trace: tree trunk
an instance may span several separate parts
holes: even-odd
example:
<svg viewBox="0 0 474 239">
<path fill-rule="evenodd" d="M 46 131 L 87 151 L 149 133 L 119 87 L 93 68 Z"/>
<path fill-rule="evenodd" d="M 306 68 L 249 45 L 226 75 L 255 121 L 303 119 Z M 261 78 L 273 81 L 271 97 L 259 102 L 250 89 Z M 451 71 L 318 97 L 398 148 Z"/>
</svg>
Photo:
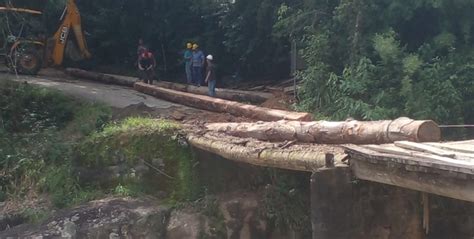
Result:
<svg viewBox="0 0 474 239">
<path fill-rule="evenodd" d="M 234 101 L 256 103 L 262 103 L 271 98 L 274 94 L 263 92 L 257 92 L 236 90 L 216 88 L 216 98 L 219 98 Z M 160 87 L 185 92 L 202 95 L 208 95 L 208 87 L 199 87 L 195 86 L 163 81 L 161 81 L 154 84 Z"/>
<path fill-rule="evenodd" d="M 111 75 L 92 72 L 74 68 L 67 68 L 65 72 L 73 76 L 87 79 L 101 82 L 109 84 L 115 84 L 133 87 L 133 84 L 138 80 L 132 77 L 120 76 Z M 273 94 L 264 92 L 257 92 L 236 90 L 226 89 L 222 89 L 216 88 L 216 97 L 228 100 L 243 102 L 258 103 L 256 104 L 262 103 L 269 99 L 273 97 Z M 208 95 L 208 87 L 198 87 L 190 85 L 176 83 L 163 81 L 159 81 L 154 83 L 157 86 L 174 90 L 196 94 L 203 95 Z"/>
<path fill-rule="evenodd" d="M 105 74 L 92 72 L 74 68 L 67 68 L 65 72 L 73 76 L 101 82 L 108 84 L 114 84 L 132 87 L 135 82 L 134 80 L 127 79 Z"/>
<path fill-rule="evenodd" d="M 139 83 L 135 83 L 134 88 L 138 91 L 160 98 L 177 103 L 197 108 L 216 112 L 229 113 L 233 115 L 267 121 L 272 121 L 285 119 L 299 121 L 307 121 L 311 120 L 311 115 L 308 113 L 283 111 L 271 109 L 220 99 L 207 96 L 197 95 L 163 88 L 138 82 Z"/>
<path fill-rule="evenodd" d="M 347 143 L 356 144 L 378 144 L 391 143 L 395 141 L 436 142 L 440 140 L 440 130 L 435 122 L 429 120 L 421 121 L 412 120 L 407 118 L 400 118 L 393 121 L 356 121 L 354 120 L 342 122 L 317 121 L 311 122 L 282 121 L 274 122 L 240 123 L 215 123 L 207 125 L 207 129 L 223 133 L 234 136 L 246 138 L 253 138 L 266 141 L 293 141 L 317 143 L 332 144 L 343 144 Z"/>
<path fill-rule="evenodd" d="M 307 146 L 296 145 L 287 147 L 272 143 L 261 142 L 249 140 L 245 141 L 228 136 L 210 133 L 204 135 L 188 134 L 187 139 L 191 145 L 202 150 L 213 153 L 229 160 L 260 166 L 278 168 L 291 170 L 312 172 L 318 169 L 326 166 L 327 153 L 334 157 L 335 164 L 341 164 L 341 160 L 345 158 L 346 156 L 341 148 L 331 147 L 323 145 L 315 145 Z"/>
</svg>

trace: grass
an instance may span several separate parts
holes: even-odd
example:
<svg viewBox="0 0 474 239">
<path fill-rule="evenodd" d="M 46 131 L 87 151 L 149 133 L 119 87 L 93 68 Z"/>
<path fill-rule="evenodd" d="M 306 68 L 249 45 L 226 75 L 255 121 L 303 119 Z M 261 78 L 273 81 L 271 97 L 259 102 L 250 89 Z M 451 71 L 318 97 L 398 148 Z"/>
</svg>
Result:
<svg viewBox="0 0 474 239">
<path fill-rule="evenodd" d="M 115 187 L 112 192 L 119 195 L 139 195 L 143 193 L 152 193 L 158 191 L 165 191 L 176 201 L 196 199 L 200 191 L 197 178 L 193 170 L 194 158 L 189 148 L 180 144 L 178 134 L 181 126 L 173 121 L 136 117 L 132 117 L 119 122 L 112 123 L 104 127 L 102 131 L 92 134 L 77 147 L 75 153 L 80 160 L 76 160 L 81 166 L 90 169 L 94 169 L 120 165 L 126 165 L 127 170 L 120 175 L 114 182 Z M 155 164 L 154 169 L 139 178 L 135 177 L 133 169 L 142 162 L 151 165 Z M 142 180 L 141 186 L 137 185 L 137 180 Z"/>
<path fill-rule="evenodd" d="M 51 214 L 51 212 L 45 209 L 37 209 L 27 208 L 22 211 L 21 214 L 22 217 L 25 218 L 28 223 L 36 224 L 40 224 L 41 223 L 48 218 Z"/>
<path fill-rule="evenodd" d="M 131 133 L 139 131 L 141 133 L 167 133 L 174 132 L 179 129 L 180 129 L 180 125 L 178 123 L 171 121 L 159 119 L 155 119 L 139 117 L 131 117 L 126 119 L 121 122 L 108 125 L 104 128 L 102 132 L 97 134 L 102 137 L 106 137 L 122 133 Z"/>
<path fill-rule="evenodd" d="M 104 105 L 80 102 L 64 95 L 57 91 L 4 80 L 0 84 L 0 185 L 5 201 L 9 198 L 23 199 L 31 190 L 50 194 L 53 202 L 57 207 L 66 207 L 76 202 L 90 198 L 95 194 L 78 186 L 77 179 L 73 176 L 71 160 L 74 147 L 77 141 L 94 132 L 101 129 L 106 122 L 111 118 L 111 110 Z"/>
</svg>

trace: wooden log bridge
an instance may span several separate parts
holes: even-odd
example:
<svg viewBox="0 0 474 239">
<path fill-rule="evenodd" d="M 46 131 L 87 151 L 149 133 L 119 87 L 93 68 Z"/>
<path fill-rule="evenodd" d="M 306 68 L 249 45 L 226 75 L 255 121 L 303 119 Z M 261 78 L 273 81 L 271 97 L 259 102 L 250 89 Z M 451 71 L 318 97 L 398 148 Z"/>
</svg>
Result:
<svg viewBox="0 0 474 239">
<path fill-rule="evenodd" d="M 143 93 L 148 94 L 163 99 L 184 105 L 206 110 L 223 113 L 229 113 L 236 116 L 240 116 L 265 121 L 274 121 L 284 119 L 298 121 L 308 121 L 312 118 L 311 114 L 302 112 L 294 112 L 265 108 L 241 103 L 237 102 L 224 100 L 206 96 L 177 91 L 143 83 L 138 82 L 134 84 L 134 89 Z"/>
<path fill-rule="evenodd" d="M 238 162 L 267 167 L 272 167 L 299 171 L 314 172 L 324 169 L 348 169 L 354 177 L 362 180 L 380 183 L 467 201 L 474 202 L 474 140 L 468 141 L 439 143 L 440 133 L 438 126 L 432 121 L 419 121 L 403 118 L 390 121 L 363 122 L 357 121 L 333 122 L 322 121 L 316 122 L 301 122 L 311 120 L 311 114 L 270 109 L 170 89 L 138 83 L 133 80 L 78 70 L 67 69 L 70 74 L 111 84 L 133 86 L 137 90 L 153 96 L 192 107 L 265 121 L 278 121 L 276 122 L 239 123 L 219 123 L 206 125 L 206 130 L 190 131 L 187 137 L 188 142 L 195 147 Z"/>
</svg>

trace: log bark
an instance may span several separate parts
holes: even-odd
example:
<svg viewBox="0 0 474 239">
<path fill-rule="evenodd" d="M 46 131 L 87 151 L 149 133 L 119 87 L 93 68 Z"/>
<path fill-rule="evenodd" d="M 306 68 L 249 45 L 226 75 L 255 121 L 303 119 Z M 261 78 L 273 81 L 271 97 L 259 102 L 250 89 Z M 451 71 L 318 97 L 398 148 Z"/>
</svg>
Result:
<svg viewBox="0 0 474 239">
<path fill-rule="evenodd" d="M 273 97 L 273 94 L 264 92 L 257 92 L 237 90 L 228 89 L 216 88 L 216 98 L 219 98 L 234 101 L 256 103 L 262 103 L 269 99 Z M 170 82 L 163 81 L 155 82 L 155 85 L 161 87 L 174 90 L 196 94 L 203 95 L 208 95 L 208 87 L 199 87 L 191 85 L 182 84 Z"/>
<path fill-rule="evenodd" d="M 242 163 L 252 164 L 258 166 L 277 168 L 291 170 L 313 172 L 326 166 L 326 154 L 332 154 L 337 164 L 341 164 L 341 160 L 346 157 L 343 151 L 339 148 L 333 148 L 321 145 L 315 145 L 312 147 L 301 147 L 295 146 L 288 148 L 283 148 L 273 144 L 261 144 L 264 142 L 248 142 L 240 140 L 234 141 L 228 139 L 229 136 L 188 134 L 187 139 L 191 145 L 202 150 L 218 155 L 226 159 Z"/>
<path fill-rule="evenodd" d="M 392 121 L 356 121 L 354 120 L 342 122 L 315 121 L 311 122 L 282 121 L 274 122 L 240 123 L 215 123 L 207 125 L 207 129 L 228 134 L 234 136 L 246 138 L 253 138 L 266 141 L 294 141 L 314 143 L 335 144 L 378 144 L 391 143 L 397 141 L 434 142 L 440 140 L 440 130 L 438 126 L 435 122 L 428 120 L 419 121 L 406 118 L 400 118 Z"/>
<path fill-rule="evenodd" d="M 256 119 L 264 121 L 272 121 L 284 119 L 298 121 L 307 121 L 311 120 L 311 116 L 309 113 L 295 112 L 291 112 L 287 111 L 270 109 L 221 99 L 205 96 L 192 94 L 173 90 L 137 82 L 134 86 L 136 90 L 153 96 L 177 103 L 197 108 L 216 112 L 227 113 L 237 116 Z"/>
<path fill-rule="evenodd" d="M 131 87 L 133 87 L 135 81 L 130 79 L 122 78 L 100 73 L 92 72 L 74 68 L 66 68 L 66 73 L 73 76 L 83 78 L 108 84 L 114 84 L 126 86 Z"/>
</svg>

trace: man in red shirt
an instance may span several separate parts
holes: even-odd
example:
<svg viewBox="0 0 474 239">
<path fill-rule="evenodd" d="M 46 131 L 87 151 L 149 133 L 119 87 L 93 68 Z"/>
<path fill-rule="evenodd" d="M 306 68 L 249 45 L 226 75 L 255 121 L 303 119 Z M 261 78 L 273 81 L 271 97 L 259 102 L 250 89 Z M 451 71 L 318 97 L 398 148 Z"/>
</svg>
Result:
<svg viewBox="0 0 474 239">
<path fill-rule="evenodd" d="M 153 84 L 153 80 L 155 76 L 155 74 L 154 70 L 156 66 L 156 61 L 154 55 L 147 49 L 145 49 L 140 55 L 138 61 L 138 67 L 140 71 L 140 74 L 144 80 L 145 83 L 149 84 Z"/>
</svg>

